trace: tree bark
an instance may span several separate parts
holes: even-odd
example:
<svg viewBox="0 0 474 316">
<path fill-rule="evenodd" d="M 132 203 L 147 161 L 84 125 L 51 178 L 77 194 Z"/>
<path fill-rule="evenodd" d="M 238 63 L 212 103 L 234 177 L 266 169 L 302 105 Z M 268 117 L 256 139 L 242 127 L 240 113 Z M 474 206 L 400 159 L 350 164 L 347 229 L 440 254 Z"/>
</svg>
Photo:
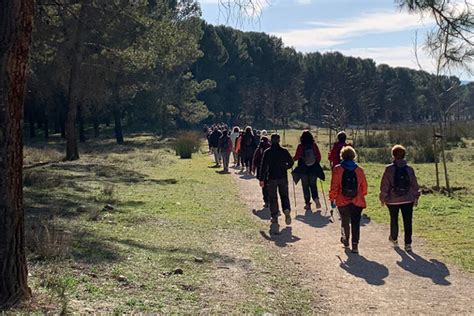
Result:
<svg viewBox="0 0 474 316">
<path fill-rule="evenodd" d="M 124 143 L 122 127 L 121 120 L 121 115 L 120 111 L 118 107 L 114 105 L 113 111 L 114 119 L 114 127 L 116 140 L 118 144 L 122 144 Z"/>
<path fill-rule="evenodd" d="M 80 143 L 84 143 L 86 142 L 86 138 L 84 125 L 84 121 L 82 113 L 82 109 L 80 105 L 78 108 L 78 114 L 79 132 L 79 139 Z"/>
<path fill-rule="evenodd" d="M 29 133 L 30 138 L 34 138 L 36 136 L 35 133 L 35 126 L 33 116 L 31 113 L 28 113 L 28 117 Z"/>
<path fill-rule="evenodd" d="M 3 0 L 0 15 L 0 310 L 4 310 L 31 296 L 31 292 L 27 284 L 27 265 L 24 246 L 24 220 L 22 182 L 23 153 L 22 132 L 23 109 L 26 79 L 26 72 L 31 42 L 33 11 L 33 0 Z"/>
<path fill-rule="evenodd" d="M 66 160 L 70 161 L 79 159 L 76 124 L 78 106 L 80 99 L 80 71 L 83 58 L 84 45 L 83 42 L 83 30 L 86 18 L 87 18 L 87 12 L 88 4 L 84 2 L 81 6 L 75 37 L 74 53 L 70 74 L 68 96 L 68 107 L 65 126 L 66 146 Z"/>
<path fill-rule="evenodd" d="M 94 136 L 96 138 L 98 138 L 100 134 L 100 131 L 99 122 L 95 116 L 93 119 Z"/>
</svg>

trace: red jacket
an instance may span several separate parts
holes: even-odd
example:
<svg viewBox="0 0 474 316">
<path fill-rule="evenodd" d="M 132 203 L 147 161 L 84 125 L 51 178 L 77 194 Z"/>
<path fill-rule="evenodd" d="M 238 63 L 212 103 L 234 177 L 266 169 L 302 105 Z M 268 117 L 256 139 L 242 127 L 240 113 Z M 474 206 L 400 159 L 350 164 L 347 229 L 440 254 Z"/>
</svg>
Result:
<svg viewBox="0 0 474 316">
<path fill-rule="evenodd" d="M 348 146 L 352 146 L 351 144 L 341 143 L 343 142 L 338 142 L 334 144 L 331 150 L 328 155 L 328 159 L 331 163 L 331 167 L 333 168 L 337 166 L 341 162 L 340 153 L 343 147 Z"/>
<path fill-rule="evenodd" d="M 297 147 L 297 149 L 294 157 L 293 158 L 294 161 L 298 161 L 299 159 L 303 157 L 304 153 L 304 146 L 301 144 L 300 143 Z M 313 143 L 313 149 L 315 156 L 317 162 L 319 163 L 321 160 L 321 154 L 319 149 L 316 143 Z"/>
<path fill-rule="evenodd" d="M 358 183 L 357 196 L 352 198 L 344 196 L 342 192 L 342 177 L 344 169 L 341 165 L 337 165 L 333 170 L 332 175 L 330 192 L 329 193 L 330 200 L 335 202 L 338 207 L 346 206 L 350 204 L 354 204 L 354 205 L 362 208 L 366 208 L 366 204 L 365 197 L 367 194 L 368 186 L 366 178 L 364 172 L 362 168 L 358 166 L 355 170 L 357 178 Z"/>
</svg>

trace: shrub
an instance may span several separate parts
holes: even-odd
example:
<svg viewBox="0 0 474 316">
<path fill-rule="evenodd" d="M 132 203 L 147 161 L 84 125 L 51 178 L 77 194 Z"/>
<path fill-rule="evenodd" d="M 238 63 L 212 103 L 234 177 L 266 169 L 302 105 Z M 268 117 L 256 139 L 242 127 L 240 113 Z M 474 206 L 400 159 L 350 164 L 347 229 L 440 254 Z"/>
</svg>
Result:
<svg viewBox="0 0 474 316">
<path fill-rule="evenodd" d="M 420 145 L 413 147 L 409 147 L 407 155 L 407 159 L 414 162 L 415 163 L 433 163 L 434 161 L 434 156 L 435 158 L 433 147 L 429 144 L 423 144 L 425 145 Z"/>
<path fill-rule="evenodd" d="M 358 159 L 361 162 L 365 162 L 382 163 L 386 164 L 390 163 L 391 159 L 391 155 L 390 148 L 386 147 L 382 148 L 366 148 L 362 147 L 357 149 Z"/>
<path fill-rule="evenodd" d="M 385 147 L 387 144 L 388 140 L 386 134 L 382 133 L 373 133 L 366 136 L 364 136 L 358 137 L 356 143 L 354 144 L 358 147 L 366 147 L 370 148 Z"/>
<path fill-rule="evenodd" d="M 38 258 L 43 260 L 60 259 L 64 259 L 69 255 L 71 248 L 72 237 L 69 231 L 58 229 L 43 223 L 34 223 L 25 230 L 26 245 L 30 252 L 38 256 Z"/>
<path fill-rule="evenodd" d="M 180 158 L 185 159 L 190 159 L 192 156 L 192 154 L 198 152 L 201 144 L 201 134 L 196 132 L 181 132 L 177 137 L 173 143 L 173 147 L 176 152 L 176 154 L 180 156 Z"/>
</svg>

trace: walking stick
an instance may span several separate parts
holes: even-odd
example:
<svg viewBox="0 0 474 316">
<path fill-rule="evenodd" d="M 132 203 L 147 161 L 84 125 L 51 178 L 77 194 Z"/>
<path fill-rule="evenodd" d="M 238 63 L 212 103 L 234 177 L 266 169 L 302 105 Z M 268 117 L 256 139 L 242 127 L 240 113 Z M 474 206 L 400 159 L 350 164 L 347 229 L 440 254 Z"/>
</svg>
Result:
<svg viewBox="0 0 474 316">
<path fill-rule="evenodd" d="M 325 217 L 327 214 L 328 207 L 325 193 L 324 191 L 323 182 L 320 178 L 321 189 L 323 196 L 323 198 L 325 206 Z"/>
<path fill-rule="evenodd" d="M 297 213 L 297 206 L 296 195 L 295 184 L 293 178 L 291 179 L 292 183 L 294 196 L 295 212 L 295 218 L 296 218 L 298 214 Z M 293 173 L 293 169 L 292 167 L 292 171 Z"/>
</svg>

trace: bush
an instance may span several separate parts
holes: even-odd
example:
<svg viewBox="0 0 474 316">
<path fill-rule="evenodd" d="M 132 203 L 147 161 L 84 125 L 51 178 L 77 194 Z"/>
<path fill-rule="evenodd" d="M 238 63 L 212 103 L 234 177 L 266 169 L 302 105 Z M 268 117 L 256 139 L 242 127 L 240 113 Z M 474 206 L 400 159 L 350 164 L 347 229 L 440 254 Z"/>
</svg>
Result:
<svg viewBox="0 0 474 316">
<path fill-rule="evenodd" d="M 407 159 L 414 162 L 415 163 L 433 163 L 434 161 L 434 157 L 435 157 L 433 148 L 430 144 L 426 144 L 424 145 L 420 145 L 413 147 L 408 148 L 407 151 Z"/>
<path fill-rule="evenodd" d="M 190 159 L 192 156 L 192 154 L 198 152 L 201 144 L 201 134 L 196 132 L 184 132 L 179 134 L 173 143 L 173 147 L 176 152 L 176 154 L 180 156 L 180 158 L 185 159 Z"/>
<path fill-rule="evenodd" d="M 363 148 L 363 147 L 357 149 L 358 159 L 360 162 L 370 163 L 368 162 L 378 163 L 382 163 L 387 164 L 391 162 L 391 155 L 390 148 L 386 147 L 382 148 Z"/>
<path fill-rule="evenodd" d="M 383 133 L 371 133 L 373 134 L 368 134 L 367 137 L 365 136 L 358 137 L 356 143 L 354 144 L 358 147 L 366 147 L 371 148 L 384 147 L 386 146 L 388 141 L 387 136 Z"/>
<path fill-rule="evenodd" d="M 60 229 L 58 229 L 47 224 L 39 223 L 34 223 L 25 230 L 25 234 L 26 246 L 28 250 L 42 260 L 63 259 L 70 255 L 72 239 L 71 232 Z"/>
</svg>

